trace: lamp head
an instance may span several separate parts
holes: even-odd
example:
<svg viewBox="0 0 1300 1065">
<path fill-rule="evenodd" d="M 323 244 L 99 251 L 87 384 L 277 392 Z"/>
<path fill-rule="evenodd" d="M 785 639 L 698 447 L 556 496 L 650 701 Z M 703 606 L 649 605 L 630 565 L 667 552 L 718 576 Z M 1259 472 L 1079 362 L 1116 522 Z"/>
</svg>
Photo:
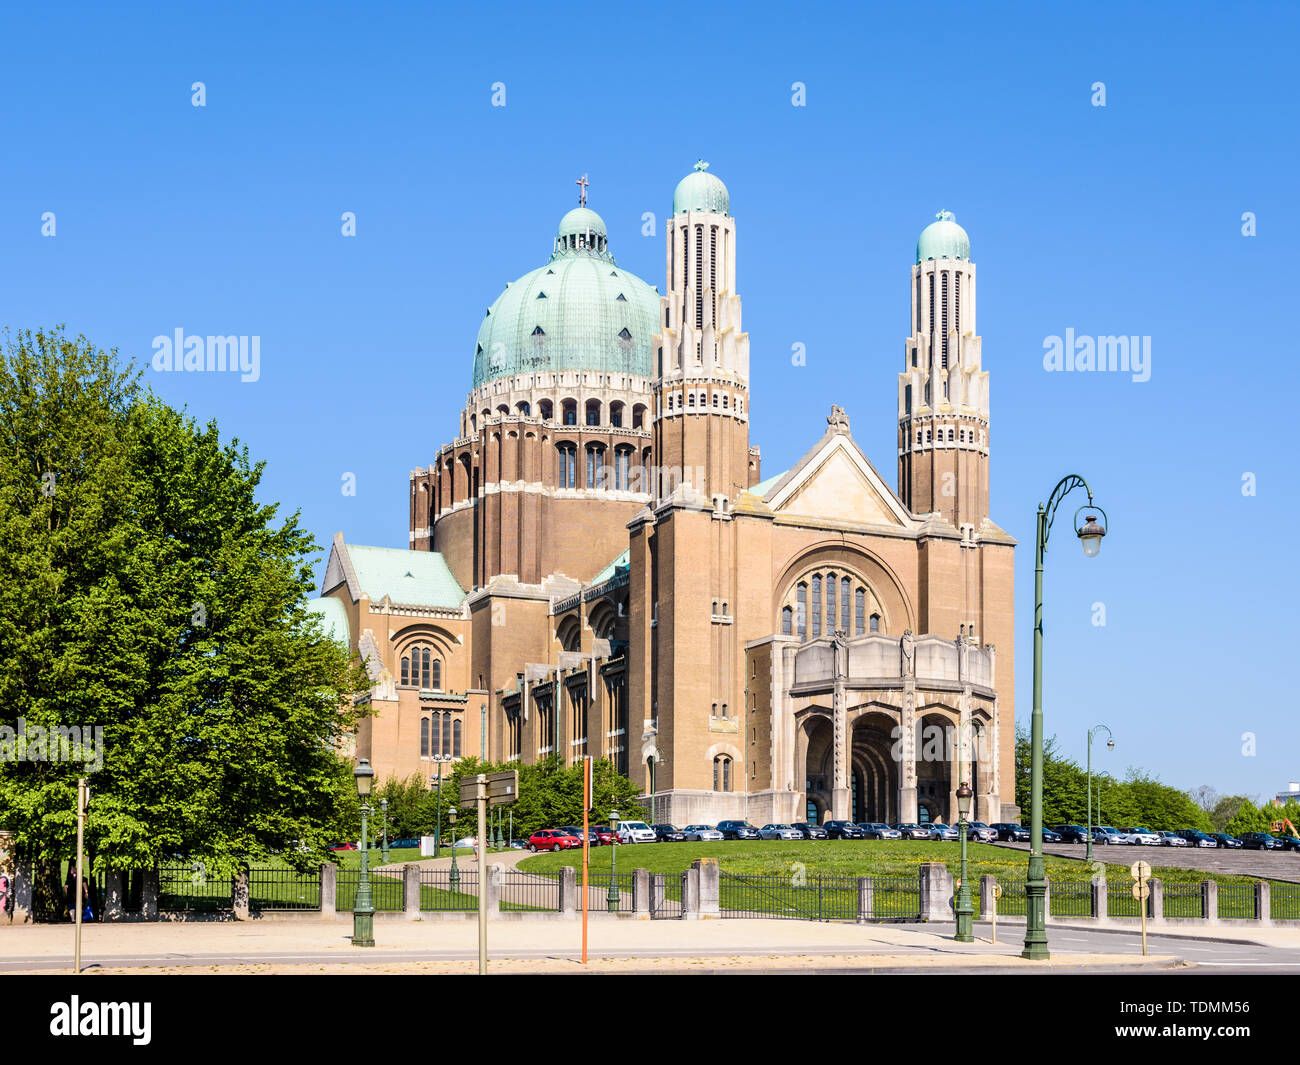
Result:
<svg viewBox="0 0 1300 1065">
<path fill-rule="evenodd" d="M 1109 739 L 1107 745 L 1108 750 L 1114 750 L 1115 746 L 1115 743 L 1113 739 Z"/>
<path fill-rule="evenodd" d="M 457 818 L 457 810 L 455 806 L 451 806 L 448 812 L 449 825 L 454 826 Z"/>
<path fill-rule="evenodd" d="M 973 793 L 967 782 L 963 781 L 960 785 L 956 792 L 957 806 L 959 815 L 962 820 L 966 820 L 968 814 L 970 810 L 971 800 Z"/>
<path fill-rule="evenodd" d="M 1098 522 L 1095 514 L 1090 514 L 1086 516 L 1084 524 L 1077 531 L 1086 557 L 1096 557 L 1100 550 L 1101 540 L 1106 534 L 1106 529 Z"/>
<path fill-rule="evenodd" d="M 354 769 L 354 778 L 359 798 L 365 801 L 371 794 L 373 785 L 374 771 L 370 765 L 368 759 L 362 758 Z"/>
</svg>

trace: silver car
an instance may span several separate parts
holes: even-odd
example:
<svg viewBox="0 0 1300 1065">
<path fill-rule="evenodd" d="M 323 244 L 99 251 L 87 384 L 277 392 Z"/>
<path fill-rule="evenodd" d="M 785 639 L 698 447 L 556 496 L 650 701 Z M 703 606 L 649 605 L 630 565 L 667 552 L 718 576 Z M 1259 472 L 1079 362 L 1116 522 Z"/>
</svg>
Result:
<svg viewBox="0 0 1300 1065">
<path fill-rule="evenodd" d="M 781 840 L 803 840 L 803 834 L 788 824 L 766 824 L 759 830 L 759 834 L 762 839 Z"/>
<path fill-rule="evenodd" d="M 929 825 L 929 838 L 933 840 L 948 841 L 955 841 L 959 839 L 959 834 L 957 830 L 941 823 L 933 823 Z"/>
<path fill-rule="evenodd" d="M 1120 829 L 1120 833 L 1126 837 L 1126 842 L 1132 845 L 1157 846 L 1161 845 L 1162 840 L 1158 834 L 1150 829 L 1138 826 L 1131 826 Z"/>
<path fill-rule="evenodd" d="M 688 825 L 682 830 L 687 841 L 720 841 L 724 839 L 723 834 L 711 826 L 705 825 Z"/>
<path fill-rule="evenodd" d="M 968 839 L 973 841 L 990 842 L 996 842 L 998 837 L 997 831 L 986 824 L 982 822 L 968 822 L 967 831 Z"/>
<path fill-rule="evenodd" d="M 1162 845 L 1177 847 L 1186 847 L 1189 845 L 1187 840 L 1172 831 L 1162 830 L 1158 833 L 1160 837 Z"/>
</svg>

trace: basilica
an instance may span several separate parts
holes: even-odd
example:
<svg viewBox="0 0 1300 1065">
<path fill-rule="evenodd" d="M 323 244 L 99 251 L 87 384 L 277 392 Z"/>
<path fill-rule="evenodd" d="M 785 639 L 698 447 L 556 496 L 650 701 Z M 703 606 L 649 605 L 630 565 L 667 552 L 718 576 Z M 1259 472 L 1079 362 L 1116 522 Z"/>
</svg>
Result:
<svg viewBox="0 0 1300 1065">
<path fill-rule="evenodd" d="M 491 301 L 478 327 L 470 388 L 453 437 L 410 474 L 408 548 L 356 546 L 335 535 L 315 609 L 327 629 L 359 655 L 369 673 L 372 713 L 355 737 L 355 757 L 368 757 L 380 776 L 433 778 L 447 761 L 471 755 L 499 762 L 607 758 L 639 788 L 654 821 L 667 822 L 956 821 L 956 789 L 963 780 L 975 791 L 974 820 L 1014 820 L 1013 539 L 989 517 L 989 382 L 976 329 L 976 271 L 967 234 L 946 211 L 921 232 L 906 280 L 911 315 L 897 387 L 897 484 L 891 486 L 855 442 L 845 410 L 833 405 L 823 427 L 808 426 L 808 448 L 789 470 L 765 471 L 749 431 L 752 404 L 749 343 L 734 278 L 743 247 L 728 188 L 702 162 L 676 185 L 667 221 L 662 291 L 619 266 L 581 179 L 578 206 L 561 218 L 547 258 Z"/>
</svg>

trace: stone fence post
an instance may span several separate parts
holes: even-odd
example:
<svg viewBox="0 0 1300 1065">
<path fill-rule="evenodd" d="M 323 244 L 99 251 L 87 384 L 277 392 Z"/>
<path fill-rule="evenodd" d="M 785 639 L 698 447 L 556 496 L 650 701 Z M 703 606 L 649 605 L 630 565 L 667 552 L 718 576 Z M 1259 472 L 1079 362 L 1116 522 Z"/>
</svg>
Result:
<svg viewBox="0 0 1300 1065">
<path fill-rule="evenodd" d="M 712 919 L 720 917 L 720 883 L 719 868 L 716 858 L 695 859 L 691 867 L 698 870 L 697 917 L 701 919 Z"/>
<path fill-rule="evenodd" d="M 996 876 L 989 874 L 985 874 L 980 876 L 979 887 L 980 913 L 981 920 L 989 920 L 996 906 L 996 900 L 994 896 L 994 889 L 997 885 Z"/>
<path fill-rule="evenodd" d="M 337 866 L 332 863 L 322 863 L 320 870 L 320 911 L 322 919 L 332 919 L 336 917 L 337 889 Z"/>
<path fill-rule="evenodd" d="M 415 863 L 407 863 L 403 870 L 403 883 L 404 917 L 408 920 L 418 920 L 420 915 L 421 896 L 420 867 Z"/>
<path fill-rule="evenodd" d="M 1090 881 L 1090 908 L 1091 916 L 1100 920 L 1108 919 L 1108 881 L 1103 877 L 1093 877 Z"/>
<path fill-rule="evenodd" d="M 1148 882 L 1150 893 L 1148 901 L 1148 919 L 1162 922 L 1164 918 L 1163 895 L 1163 881 L 1157 877 L 1151 877 Z"/>
<path fill-rule="evenodd" d="M 857 923 L 864 923 L 874 917 L 874 879 L 870 877 L 858 877 Z"/>
<path fill-rule="evenodd" d="M 235 920 L 246 921 L 250 919 L 250 868 L 245 862 L 239 868 L 232 879 L 232 907 Z"/>
<path fill-rule="evenodd" d="M 1201 917 L 1211 923 L 1218 923 L 1218 900 L 1217 881 L 1203 881 L 1200 886 L 1201 892 Z"/>
<path fill-rule="evenodd" d="M 125 896 L 126 872 L 119 870 L 107 870 L 105 879 L 104 920 L 108 922 L 122 920 L 125 910 Z"/>
<path fill-rule="evenodd" d="M 652 874 L 650 878 L 650 910 L 652 917 L 660 913 L 665 909 L 666 891 L 666 876 L 662 874 Z"/>
<path fill-rule="evenodd" d="M 682 911 L 684 919 L 698 919 L 700 907 L 700 873 L 696 863 L 684 873 L 682 888 Z"/>
<path fill-rule="evenodd" d="M 1256 882 L 1254 886 L 1255 902 L 1255 913 L 1256 919 L 1265 925 L 1271 924 L 1271 898 L 1269 882 L 1261 880 Z"/>
<path fill-rule="evenodd" d="M 1044 922 L 1045 924 L 1052 919 L 1051 904 L 1051 882 L 1049 877 L 1044 876 L 1045 889 L 1044 890 Z"/>
<path fill-rule="evenodd" d="M 637 868 L 633 872 L 633 913 L 639 919 L 648 919 L 650 915 L 650 872 L 646 869 Z"/>
<path fill-rule="evenodd" d="M 577 870 L 572 866 L 562 866 L 560 872 L 560 912 L 565 915 L 574 916 L 579 912 L 579 891 L 577 881 Z"/>
<path fill-rule="evenodd" d="M 946 865 L 940 862 L 922 863 L 918 868 L 920 907 L 920 916 L 923 921 L 945 921 L 954 918 L 951 904 L 954 891 L 954 880 Z"/>
<path fill-rule="evenodd" d="M 159 879 L 157 867 L 143 871 L 141 901 L 141 911 L 143 919 L 147 921 L 156 921 L 159 917 Z"/>
<path fill-rule="evenodd" d="M 487 868 L 487 879 L 485 900 L 487 917 L 491 919 L 499 918 L 501 911 L 501 895 L 503 883 L 504 864 L 496 863 Z"/>
<path fill-rule="evenodd" d="M 32 922 L 34 863 L 29 859 L 18 858 L 15 862 L 15 872 L 13 880 L 14 900 L 12 919 L 14 923 L 23 924 Z"/>
</svg>

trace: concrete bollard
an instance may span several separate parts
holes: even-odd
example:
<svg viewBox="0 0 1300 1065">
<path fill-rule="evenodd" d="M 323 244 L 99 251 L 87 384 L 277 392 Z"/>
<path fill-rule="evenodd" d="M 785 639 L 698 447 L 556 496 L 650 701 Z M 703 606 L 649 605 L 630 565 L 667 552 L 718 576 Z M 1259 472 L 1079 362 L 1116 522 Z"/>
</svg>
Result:
<svg viewBox="0 0 1300 1065">
<path fill-rule="evenodd" d="M 1218 923 L 1218 886 L 1216 881 L 1203 881 L 1200 886 L 1201 890 L 1201 917 L 1209 923 Z"/>
<path fill-rule="evenodd" d="M 858 877 L 857 923 L 865 923 L 874 916 L 874 877 Z"/>
<path fill-rule="evenodd" d="M 495 919 L 499 917 L 501 912 L 501 895 L 503 883 L 504 865 L 500 863 L 495 863 L 487 869 L 487 882 L 485 889 L 486 912 L 489 919 Z"/>
<path fill-rule="evenodd" d="M 985 874 L 980 877 L 979 887 L 980 913 L 982 920 L 989 920 L 997 902 L 994 897 L 994 888 L 998 885 L 995 875 Z"/>
<path fill-rule="evenodd" d="M 106 874 L 106 886 L 104 904 L 104 921 L 109 922 L 122 920 L 125 912 L 125 894 L 126 874 L 120 870 L 109 870 Z"/>
<path fill-rule="evenodd" d="M 1150 890 L 1148 901 L 1148 919 L 1157 922 L 1163 922 L 1164 918 L 1163 895 L 1163 884 L 1161 878 L 1151 877 L 1148 882 Z"/>
<path fill-rule="evenodd" d="M 1108 913 L 1108 881 L 1103 877 L 1094 876 L 1090 882 L 1090 889 L 1091 901 L 1090 908 L 1091 916 L 1100 920 L 1106 920 Z"/>
<path fill-rule="evenodd" d="M 1266 881 L 1256 881 L 1254 888 L 1255 900 L 1255 918 L 1264 925 L 1271 925 L 1271 903 L 1270 884 Z"/>
<path fill-rule="evenodd" d="M 414 863 L 407 863 L 403 870 L 403 887 L 404 917 L 408 920 L 418 920 L 420 915 L 421 897 L 420 868 Z"/>
<path fill-rule="evenodd" d="M 320 911 L 322 919 L 332 919 L 336 917 L 337 892 L 337 866 L 332 863 L 323 863 L 320 870 Z"/>
<path fill-rule="evenodd" d="M 649 919 L 651 907 L 650 880 L 650 872 L 646 869 L 634 869 L 633 874 L 633 911 L 636 918 L 641 919 Z"/>
</svg>

